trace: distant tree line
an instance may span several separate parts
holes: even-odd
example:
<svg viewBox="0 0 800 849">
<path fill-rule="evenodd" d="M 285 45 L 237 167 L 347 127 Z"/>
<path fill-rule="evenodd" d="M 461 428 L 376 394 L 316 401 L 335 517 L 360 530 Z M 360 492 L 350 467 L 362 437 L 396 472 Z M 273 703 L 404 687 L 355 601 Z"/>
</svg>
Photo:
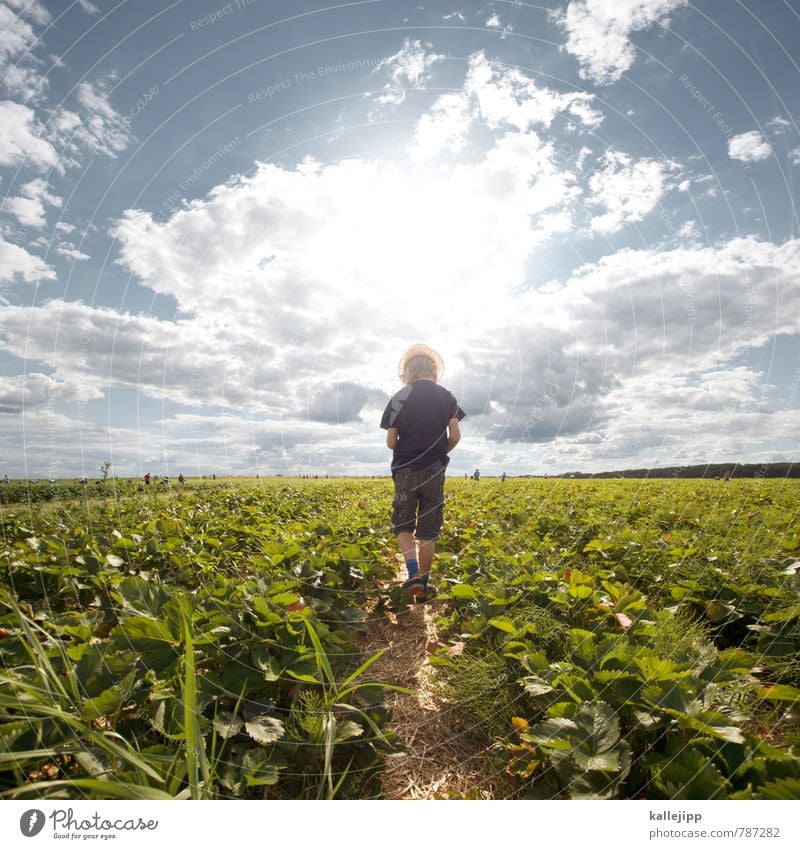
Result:
<svg viewBox="0 0 800 849">
<path fill-rule="evenodd" d="M 800 463 L 777 463 L 747 464 L 725 463 L 685 466 L 676 466 L 648 469 L 634 469 L 592 473 L 576 472 L 553 476 L 563 478 L 675 478 L 723 478 L 728 471 L 732 478 L 800 478 Z"/>
</svg>

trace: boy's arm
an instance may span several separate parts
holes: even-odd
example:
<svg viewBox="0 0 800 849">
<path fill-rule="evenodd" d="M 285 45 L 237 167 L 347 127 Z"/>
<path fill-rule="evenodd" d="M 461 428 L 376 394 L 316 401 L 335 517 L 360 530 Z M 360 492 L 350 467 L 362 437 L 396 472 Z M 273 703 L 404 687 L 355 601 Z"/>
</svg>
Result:
<svg viewBox="0 0 800 849">
<path fill-rule="evenodd" d="M 396 447 L 398 438 L 398 428 L 390 427 L 387 431 L 386 443 L 389 449 L 393 449 Z"/>
<path fill-rule="evenodd" d="M 448 429 L 447 452 L 449 453 L 459 442 L 461 438 L 459 423 L 457 418 L 452 418 L 448 424 Z"/>
</svg>

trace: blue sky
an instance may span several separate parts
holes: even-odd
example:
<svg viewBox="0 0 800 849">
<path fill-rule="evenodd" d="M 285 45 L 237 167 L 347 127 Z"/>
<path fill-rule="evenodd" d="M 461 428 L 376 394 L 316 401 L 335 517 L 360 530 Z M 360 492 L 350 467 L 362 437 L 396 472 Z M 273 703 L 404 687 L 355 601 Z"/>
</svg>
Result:
<svg viewBox="0 0 800 849">
<path fill-rule="evenodd" d="M 800 3 L 663 0 L 563 0 L 559 2 L 321 2 L 93 0 L 0 0 L 0 443 L 8 476 L 47 477 L 94 475 L 106 459 L 119 474 L 387 473 L 389 457 L 377 422 L 397 383 L 396 363 L 409 344 L 424 340 L 444 356 L 446 384 L 468 413 L 450 472 L 545 473 L 714 462 L 796 460 L 800 417 L 800 261 L 795 181 L 799 166 Z"/>
</svg>

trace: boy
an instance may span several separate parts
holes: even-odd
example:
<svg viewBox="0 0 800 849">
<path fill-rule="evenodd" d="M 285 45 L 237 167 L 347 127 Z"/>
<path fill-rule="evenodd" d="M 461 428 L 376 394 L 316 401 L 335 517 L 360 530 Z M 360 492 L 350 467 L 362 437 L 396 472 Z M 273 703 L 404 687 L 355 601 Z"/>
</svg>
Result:
<svg viewBox="0 0 800 849">
<path fill-rule="evenodd" d="M 460 442 L 459 422 L 465 415 L 450 392 L 438 384 L 444 371 L 444 364 L 440 356 L 426 345 L 418 344 L 411 347 L 400 360 L 397 373 L 405 385 L 390 401 L 384 412 L 380 427 L 387 430 L 386 445 L 394 451 L 391 469 L 395 485 L 392 515 L 392 527 L 406 562 L 408 577 L 402 588 L 418 602 L 426 602 L 436 594 L 428 584 L 430 569 L 443 518 L 445 468 L 449 461 L 448 453 Z M 420 547 L 417 561 L 414 536 L 414 530 Z"/>
</svg>

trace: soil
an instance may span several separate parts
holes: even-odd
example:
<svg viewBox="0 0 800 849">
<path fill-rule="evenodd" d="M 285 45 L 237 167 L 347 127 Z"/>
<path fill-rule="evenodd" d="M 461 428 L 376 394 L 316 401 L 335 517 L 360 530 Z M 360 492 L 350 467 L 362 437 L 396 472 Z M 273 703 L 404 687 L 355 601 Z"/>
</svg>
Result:
<svg viewBox="0 0 800 849">
<path fill-rule="evenodd" d="M 366 658 L 384 648 L 385 654 L 370 667 L 370 674 L 387 683 L 411 689 L 412 694 L 386 690 L 387 705 L 393 711 L 390 726 L 405 743 L 406 755 L 399 757 L 387 757 L 382 781 L 384 799 L 495 798 L 493 775 L 485 739 L 471 733 L 471 722 L 459 711 L 458 706 L 444 701 L 433 684 L 434 669 L 428 661 L 429 653 L 441 647 L 435 621 L 441 600 L 426 604 L 411 605 L 397 612 L 374 609 L 369 613 L 362 649 Z M 403 557 L 397 556 L 397 581 L 402 582 L 406 578 Z"/>
</svg>

